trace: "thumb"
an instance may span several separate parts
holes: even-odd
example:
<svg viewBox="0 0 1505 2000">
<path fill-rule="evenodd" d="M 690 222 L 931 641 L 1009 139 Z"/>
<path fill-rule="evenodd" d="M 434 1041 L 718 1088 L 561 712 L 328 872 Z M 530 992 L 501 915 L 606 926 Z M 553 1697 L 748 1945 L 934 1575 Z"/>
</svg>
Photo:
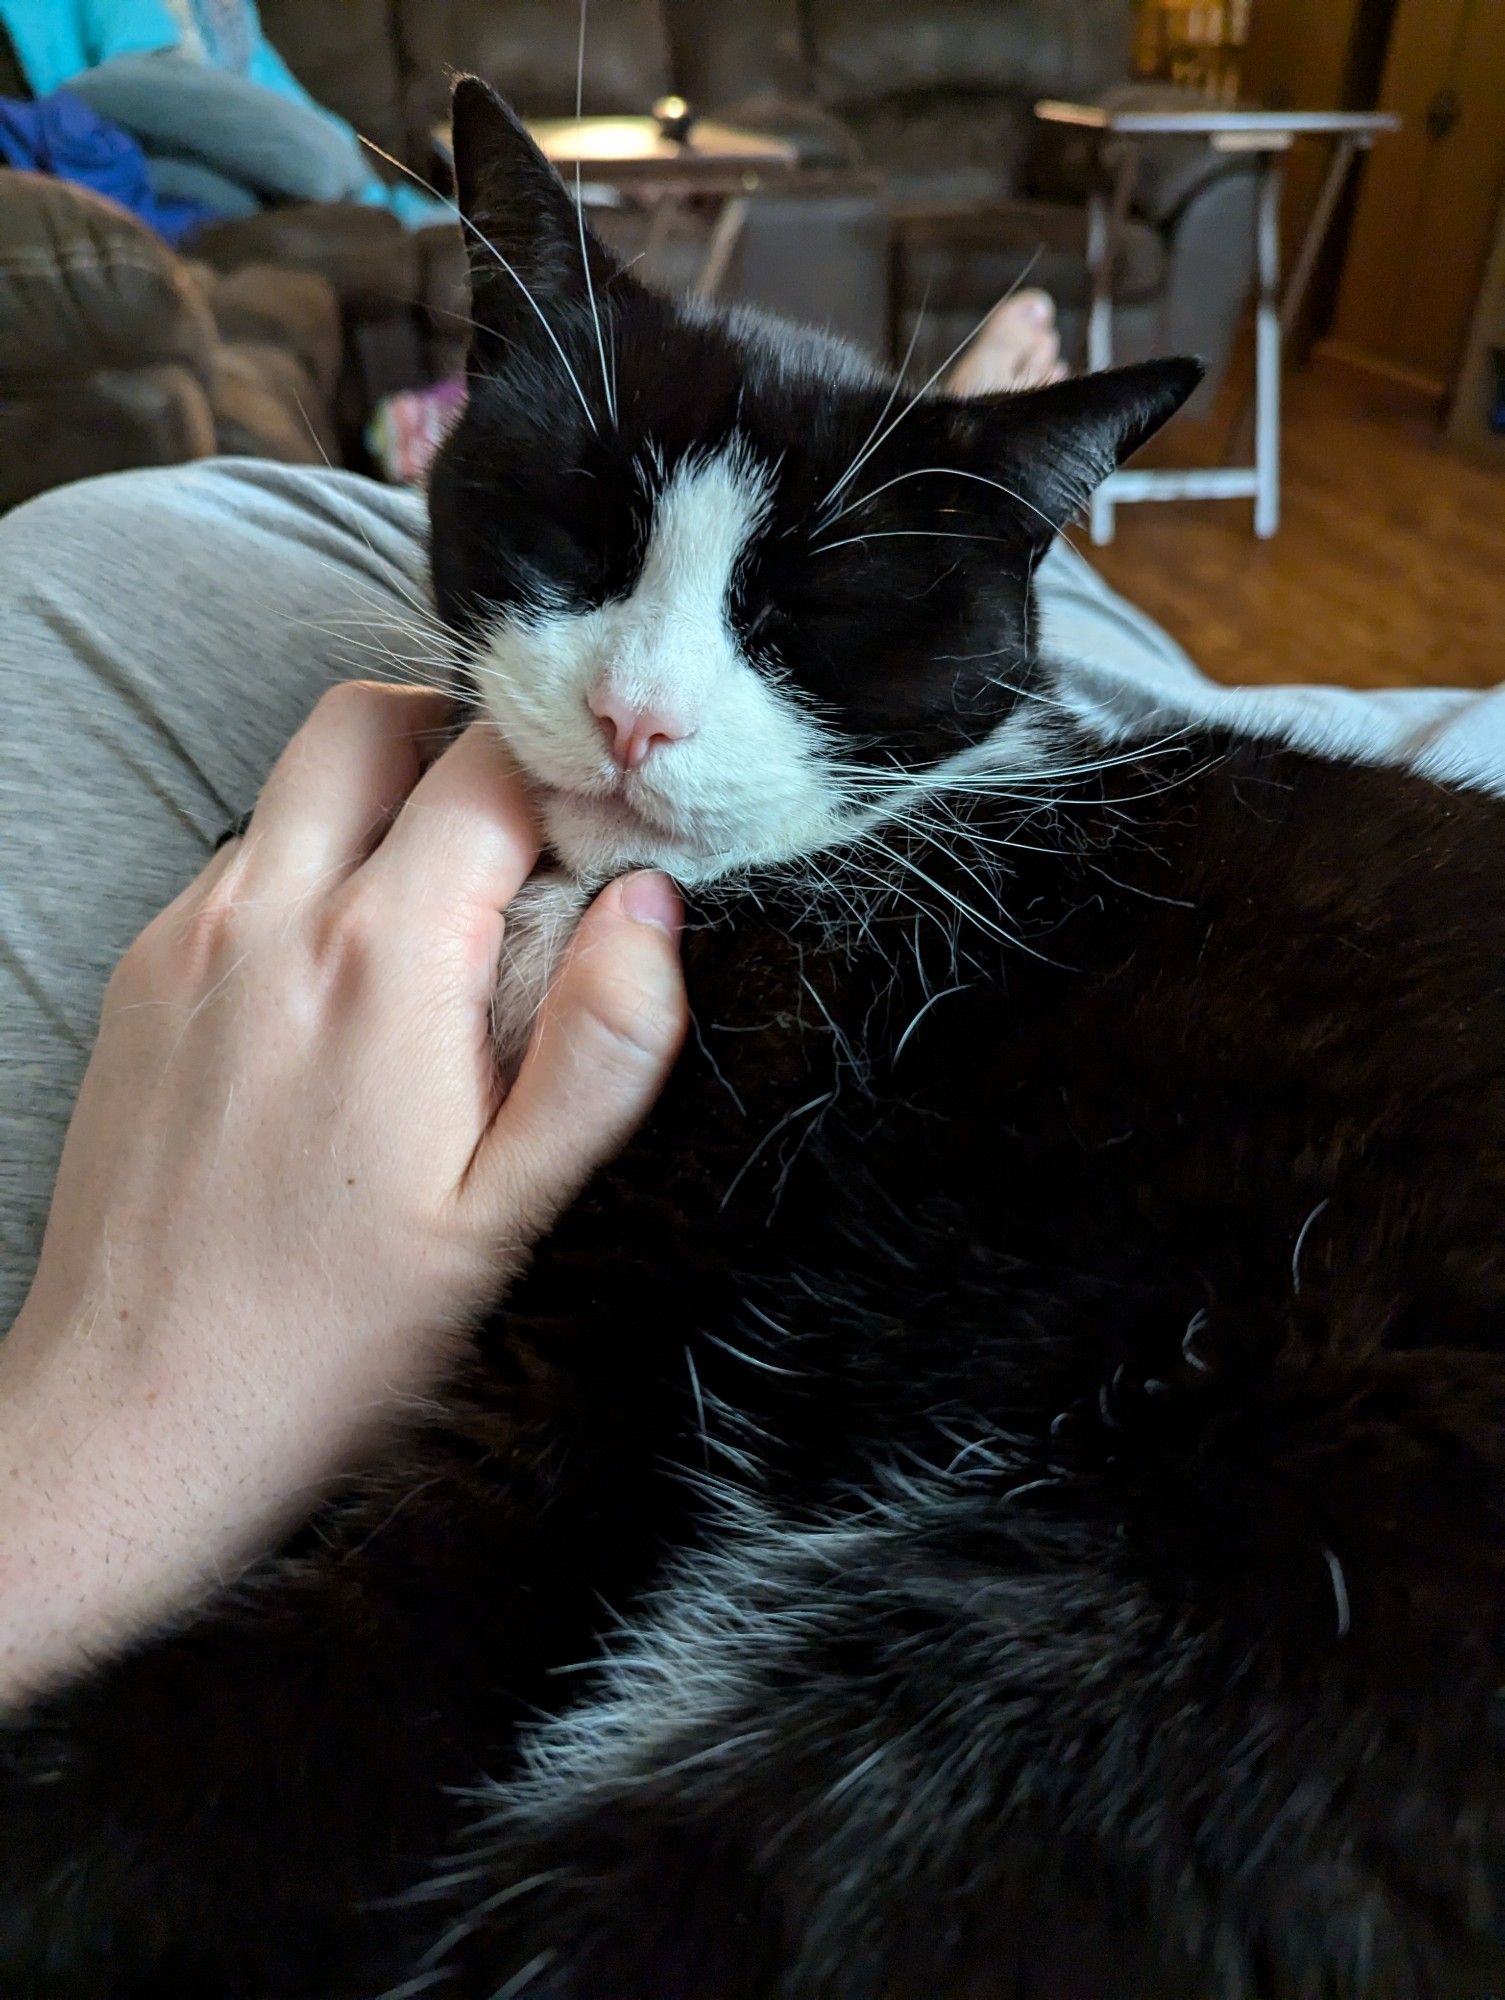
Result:
<svg viewBox="0 0 1505 2000">
<path fill-rule="evenodd" d="M 615 881 L 599 894 L 581 921 L 547 996 L 519 1075 L 471 1164 L 466 1197 L 480 1209 L 476 1219 L 489 1237 L 523 1249 L 544 1231 L 596 1170 L 622 1146 L 648 1112 L 669 1075 L 687 1028 L 688 1010 L 678 952 L 682 905 L 667 876 L 642 872 Z"/>
</svg>

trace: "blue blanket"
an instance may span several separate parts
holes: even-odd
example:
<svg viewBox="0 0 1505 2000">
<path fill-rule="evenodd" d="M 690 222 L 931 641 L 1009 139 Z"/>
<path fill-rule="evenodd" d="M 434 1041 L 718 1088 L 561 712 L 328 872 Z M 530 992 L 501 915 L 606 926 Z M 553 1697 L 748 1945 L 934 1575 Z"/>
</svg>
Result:
<svg viewBox="0 0 1505 2000">
<path fill-rule="evenodd" d="M 299 82 L 266 36 L 254 0 L 193 1 L 186 7 L 169 0 L 0 0 L 0 23 L 8 31 L 29 87 L 39 97 L 64 87 L 74 77 L 119 57 L 174 50 L 230 73 L 317 113 L 356 147 L 355 129 L 319 104 Z M 369 168 L 354 198 L 364 204 L 386 207 L 409 229 L 455 222 L 451 205 L 427 195 L 409 181 L 391 187 Z"/>
<path fill-rule="evenodd" d="M 33 103 L 0 98 L 0 160 L 11 167 L 34 171 L 93 188 L 132 212 L 170 243 L 177 243 L 212 218 L 210 211 L 190 202 L 161 200 L 153 193 L 146 156 L 137 142 L 66 91 L 58 91 Z"/>
</svg>

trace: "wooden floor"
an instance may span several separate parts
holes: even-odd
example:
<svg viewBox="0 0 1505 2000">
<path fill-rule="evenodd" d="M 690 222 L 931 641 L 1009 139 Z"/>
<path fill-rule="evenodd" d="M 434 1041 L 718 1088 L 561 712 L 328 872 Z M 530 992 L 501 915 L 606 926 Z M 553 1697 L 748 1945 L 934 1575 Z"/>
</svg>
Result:
<svg viewBox="0 0 1505 2000">
<path fill-rule="evenodd" d="M 1288 377 L 1285 434 L 1285 505 L 1278 537 L 1264 544 L 1252 536 L 1250 504 L 1237 502 L 1143 504 L 1119 510 L 1116 541 L 1104 550 L 1091 550 L 1083 529 L 1073 537 L 1115 586 L 1166 626 L 1210 676 L 1230 682 L 1334 681 L 1357 685 L 1486 685 L 1505 679 L 1505 477 L 1450 449 L 1432 420 L 1401 409 L 1335 365 L 1318 363 Z M 1211 447 L 1215 463 L 1227 417 L 1218 426 L 1190 424 L 1168 442 L 1163 462 L 1184 462 Z"/>
</svg>

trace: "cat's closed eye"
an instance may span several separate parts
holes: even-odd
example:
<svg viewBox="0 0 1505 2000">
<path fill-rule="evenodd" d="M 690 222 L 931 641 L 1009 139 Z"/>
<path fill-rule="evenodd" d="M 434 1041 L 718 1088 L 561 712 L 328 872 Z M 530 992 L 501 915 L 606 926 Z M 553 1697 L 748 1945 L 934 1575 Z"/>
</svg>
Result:
<svg viewBox="0 0 1505 2000">
<path fill-rule="evenodd" d="M 603 552 L 588 545 L 578 525 L 521 503 L 498 522 L 503 545 L 509 549 L 515 562 L 556 598 L 588 600 L 599 584 Z"/>
</svg>

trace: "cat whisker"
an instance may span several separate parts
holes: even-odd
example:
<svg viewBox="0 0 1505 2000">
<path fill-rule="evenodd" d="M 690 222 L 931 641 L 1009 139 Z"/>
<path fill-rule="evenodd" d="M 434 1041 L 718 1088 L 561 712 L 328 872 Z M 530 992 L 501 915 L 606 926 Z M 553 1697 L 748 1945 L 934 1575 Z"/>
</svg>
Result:
<svg viewBox="0 0 1505 2000">
<path fill-rule="evenodd" d="M 339 621 L 300 621 L 366 659 L 330 655 L 334 662 L 365 678 L 374 678 L 402 686 L 421 685 L 452 700 L 462 700 L 467 691 L 461 676 L 461 662 L 452 652 L 429 652 L 436 636 L 418 631 L 389 613 L 389 628 L 393 643 L 387 642 L 376 619 L 366 619 L 361 627 L 368 635 L 363 638 L 337 629 Z M 418 642 L 414 651 L 395 651 L 395 641 L 405 636 Z M 372 667 L 373 660 L 388 670 L 385 674 Z"/>
<path fill-rule="evenodd" d="M 436 612 L 394 568 L 380 557 L 356 510 L 343 512 L 342 519 L 347 527 L 353 528 L 374 563 L 385 571 L 385 581 L 416 615 L 425 630 L 444 643 L 452 643 L 450 636 L 438 620 Z M 295 401 L 310 435 L 330 471 L 338 470 L 329 459 L 300 399 L 295 395 Z M 379 606 L 386 617 L 395 619 L 390 606 L 372 590 L 371 601 Z M 337 487 L 329 487 L 325 496 L 331 498 Z M 333 571 L 334 565 L 326 561 L 323 566 Z"/>
<path fill-rule="evenodd" d="M 1028 279 L 1042 255 L 1045 247 L 1042 242 L 1037 248 L 1023 270 L 1001 300 L 992 304 L 967 334 L 951 351 L 926 380 L 900 413 L 864 447 L 847 471 L 825 497 L 821 507 L 827 508 L 896 429 L 913 411 L 976 336 L 999 306 L 1007 302 Z"/>
<path fill-rule="evenodd" d="M 720 1207 L 724 1210 L 731 1201 L 746 1175 L 774 1139 L 798 1119 L 813 1112 L 817 1113 L 834 1101 L 835 1091 L 829 1091 L 807 1101 L 780 1118 L 758 1142 L 736 1173 L 722 1196 Z M 769 1367 L 765 1362 L 752 1365 Z M 786 1372 L 776 1369 L 772 1372 Z"/>
<path fill-rule="evenodd" d="M 873 918 L 880 914 L 879 905 L 902 903 L 914 911 L 916 926 L 927 924 L 942 932 L 948 944 L 948 975 L 953 976 L 960 967 L 959 922 L 953 917 L 949 923 L 943 911 L 917 896 L 902 883 L 863 865 L 852 852 L 842 856 L 843 871 L 867 887 L 874 904 Z"/>
<path fill-rule="evenodd" d="M 598 428 L 595 417 L 574 369 L 554 329 L 532 291 L 513 266 L 483 232 L 466 216 L 455 202 L 442 194 L 429 182 L 364 134 L 359 134 L 360 142 L 450 210 L 463 227 L 471 233 L 519 288 L 551 343 L 593 430 Z"/>
<path fill-rule="evenodd" d="M 719 1336 L 713 1335 L 703 1330 L 703 1337 L 735 1359 L 757 1370 L 791 1379 L 800 1379 L 800 1371 L 782 1367 L 746 1353 Z"/>
<path fill-rule="evenodd" d="M 872 798 L 886 790 L 911 790 L 926 796 L 948 793 L 972 793 L 1005 797 L 1026 796 L 1017 787 L 1091 775 L 1121 767 L 1139 765 L 1183 747 L 1192 727 L 1187 724 L 1145 744 L 1131 744 L 1120 751 L 1082 761 L 1051 764 L 1032 763 L 1013 774 L 1006 770 L 987 767 L 948 772 L 942 767 L 917 773 L 902 771 L 859 771 L 849 780 L 854 794 Z M 1184 782 L 1193 772 L 1168 780 L 1170 784 Z"/>
<path fill-rule="evenodd" d="M 958 917 L 1011 947 L 1019 949 L 1048 966 L 1055 963 L 987 913 L 977 908 L 914 861 L 890 848 L 875 835 L 865 836 L 865 844 L 874 848 L 896 866 L 914 877 L 955 911 Z"/>
<path fill-rule="evenodd" d="M 435 303 L 426 305 L 426 312 L 448 320 L 457 326 L 476 332 L 484 332 L 488 331 L 484 323 L 471 314 L 461 312 L 454 308 Z"/>
<path fill-rule="evenodd" d="M 866 1067 L 858 1056 L 850 1039 L 839 1026 L 818 990 L 801 968 L 800 977 L 802 986 L 815 1004 L 830 1030 L 834 1046 L 839 1056 L 855 1074 L 860 1076 Z"/>
<path fill-rule="evenodd" d="M 746 1108 L 741 1097 L 725 1075 L 719 1063 L 706 1041 L 698 1015 L 692 1009 L 690 1017 L 690 1026 L 700 1053 L 722 1087 L 726 1091 L 739 1114 L 745 1116 Z"/>
<path fill-rule="evenodd" d="M 1335 1603 L 1336 1629 L 1338 1638 L 1348 1637 L 1351 1627 L 1351 1603 L 1345 1573 L 1341 1561 L 1331 1548 L 1324 1546 L 1322 1553 L 1328 1569 Z"/>
<path fill-rule="evenodd" d="M 490 2000 L 521 2000 L 536 1978 L 548 1968 L 558 1956 L 557 1948 L 549 1947 L 538 1953 L 516 1974 L 490 1996 Z"/>
<path fill-rule="evenodd" d="M 1330 1206 L 1330 1197 L 1320 1200 L 1307 1216 L 1297 1235 L 1291 1258 L 1292 1295 L 1299 1297 L 1302 1289 L 1301 1272 L 1301 1257 L 1308 1236 L 1313 1226 Z"/>
<path fill-rule="evenodd" d="M 821 511 L 825 510 L 862 463 L 864 455 L 882 426 L 899 393 L 922 328 L 930 290 L 928 279 L 910 338 L 886 400 L 875 422 L 844 473 L 821 501 Z"/>
<path fill-rule="evenodd" d="M 1034 595 L 1033 588 L 1034 571 L 1040 555 L 1048 544 L 1041 544 L 1031 549 L 1027 560 L 1025 582 L 1022 603 L 1022 617 L 1026 658 L 1031 657 L 1032 643 L 1030 628 L 1030 617 Z"/>
<path fill-rule="evenodd" d="M 382 1995 L 380 2000 L 403 2000 L 403 1996 L 421 1993 L 439 1979 L 448 1977 L 443 1964 L 460 1944 L 505 1906 L 559 1879 L 562 1871 L 555 1869 L 539 1872 L 512 1883 L 473 1904 L 425 1951 L 418 1980 Z M 451 1886 L 462 1887 L 484 1878 L 477 1867 L 445 1877 L 434 1878 L 420 1885 L 421 1892 L 432 1900 Z M 393 1904 L 420 1899 L 412 1896 L 392 1900 Z"/>
<path fill-rule="evenodd" d="M 430 1992 L 442 1981 L 448 1979 L 449 1975 L 445 1970 L 436 1967 L 419 1973 L 395 1986 L 387 1988 L 378 1996 L 378 2000 L 417 2000 L 417 1996 Z"/>
<path fill-rule="evenodd" d="M 707 1465 L 709 1461 L 710 1441 L 707 1427 L 705 1403 L 698 1374 L 690 1346 L 687 1341 L 683 1348 L 684 1356 L 697 1416 L 698 1430 Z"/>
<path fill-rule="evenodd" d="M 956 984 L 931 994 L 911 1019 L 893 1050 L 891 1060 L 897 1063 L 909 1041 L 925 1017 L 940 1001 L 968 990 L 967 984 Z"/>
<path fill-rule="evenodd" d="M 463 685 L 445 675 L 443 670 L 408 655 L 397 654 L 375 644 L 345 640 L 343 644 L 354 647 L 354 653 L 330 652 L 331 663 L 343 669 L 349 678 L 372 681 L 379 685 L 404 688 L 417 686 L 457 703 L 464 699 Z"/>
<path fill-rule="evenodd" d="M 581 188 L 581 163 L 578 157 L 575 164 L 575 201 L 582 269 L 585 280 L 600 361 L 603 389 L 611 422 L 617 424 L 614 384 L 608 370 L 605 344 L 587 247 Z M 587 17 L 589 0 L 580 0 L 575 113 L 577 127 L 581 119 L 583 104 L 583 80 Z"/>
<path fill-rule="evenodd" d="M 962 539 L 991 542 L 1008 545 L 1011 538 L 988 534 L 959 531 L 916 530 L 889 530 L 857 535 L 811 546 L 809 553 L 815 555 L 873 540 L 895 538 Z"/>
<path fill-rule="evenodd" d="M 850 501 L 829 518 L 833 521 L 838 521 L 904 481 L 923 476 L 943 476 L 970 480 L 990 487 L 1026 508 L 1041 520 L 1054 536 L 1058 525 L 1036 505 L 1014 489 L 991 477 L 959 468 L 937 466 L 913 469 L 896 475 L 871 491 Z"/>
</svg>

